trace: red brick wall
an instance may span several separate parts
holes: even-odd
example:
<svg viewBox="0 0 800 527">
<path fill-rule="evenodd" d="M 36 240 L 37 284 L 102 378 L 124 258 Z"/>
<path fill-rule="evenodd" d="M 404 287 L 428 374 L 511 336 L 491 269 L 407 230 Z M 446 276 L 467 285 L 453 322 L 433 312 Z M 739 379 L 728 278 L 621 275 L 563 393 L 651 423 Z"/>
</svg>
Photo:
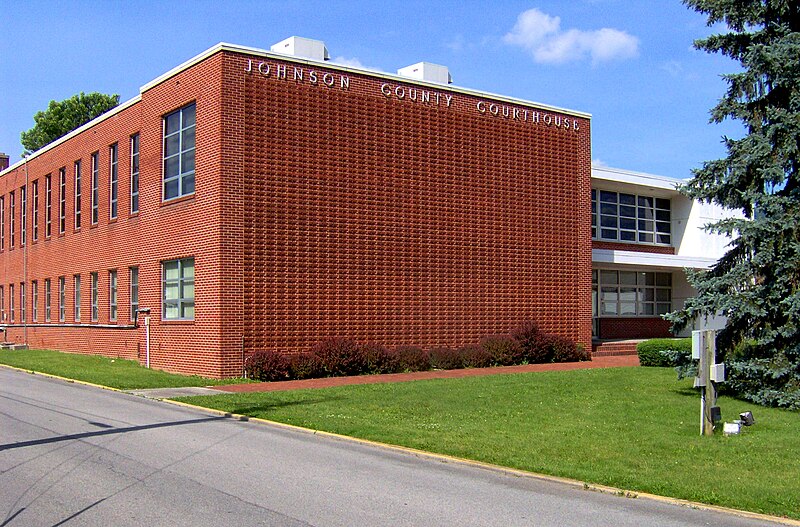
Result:
<svg viewBox="0 0 800 527">
<path fill-rule="evenodd" d="M 624 317 L 614 318 L 603 317 L 599 319 L 599 339 L 629 339 L 664 338 L 673 336 L 670 330 L 671 325 L 669 321 L 664 320 L 659 317 L 625 318 Z"/>
<path fill-rule="evenodd" d="M 262 349 L 301 350 L 328 336 L 344 336 L 391 345 L 453 346 L 475 341 L 484 335 L 506 331 L 523 319 L 536 319 L 545 330 L 570 337 L 589 347 L 591 332 L 590 277 L 590 122 L 580 118 L 580 131 L 558 129 L 477 113 L 479 99 L 433 87 L 428 91 L 453 94 L 451 107 L 397 99 L 394 87 L 412 85 L 390 81 L 389 98 L 380 91 L 383 81 L 351 73 L 349 90 L 340 89 L 337 72 L 334 88 L 308 83 L 309 67 L 304 67 L 305 81 L 293 81 L 293 66 L 288 65 L 286 81 L 272 75 L 245 74 L 246 56 L 228 56 L 238 74 L 235 89 L 225 90 L 244 100 L 243 117 L 245 186 L 245 346 L 248 351 Z"/>
<path fill-rule="evenodd" d="M 140 266 L 140 307 L 151 307 L 151 363 L 156 368 L 215 376 L 239 375 L 242 353 L 261 349 L 300 350 L 334 334 L 387 344 L 457 345 L 508 329 L 524 319 L 534 319 L 546 330 L 591 345 L 590 122 L 578 117 L 579 131 L 476 111 L 478 97 L 448 91 L 445 86 L 428 88 L 442 97 L 438 106 L 381 94 L 381 80 L 349 72 L 350 89 L 340 89 L 340 72 L 317 67 L 318 82 L 313 84 L 306 64 L 304 80 L 292 80 L 294 65 L 286 62 L 287 80 L 244 73 L 247 56 L 227 52 L 217 54 L 143 92 L 141 101 L 34 159 L 27 166 L 28 181 L 40 180 L 40 241 L 32 243 L 31 195 L 29 190 L 27 253 L 7 245 L 0 255 L 0 285 L 4 285 L 8 310 L 8 284 L 27 281 L 28 321 L 31 317 L 30 280 L 39 280 L 39 320 L 44 321 L 44 278 L 51 278 L 53 321 L 49 327 L 27 327 L 27 340 L 32 346 L 144 360 L 144 328 L 58 327 L 58 276 L 67 276 L 67 323 L 73 323 L 73 274 L 82 274 L 82 324 L 108 324 L 108 270 L 118 269 L 119 327 L 129 324 L 128 266 Z M 193 101 L 197 103 L 196 193 L 192 198 L 161 204 L 162 116 Z M 195 321 L 161 322 L 161 261 L 185 257 L 195 257 Z M 140 132 L 140 214 L 129 216 L 129 135 Z M 108 145 L 119 143 L 119 220 L 108 219 Z M 100 151 L 100 222 L 90 227 L 90 154 Z M 83 160 L 83 227 L 73 231 L 73 161 Z M 67 233 L 58 235 L 58 169 L 67 169 Z M 44 175 L 53 175 L 53 237 L 44 240 Z M 25 184 L 26 169 L 20 167 L 0 177 L 0 196 Z M 99 273 L 99 321 L 90 323 L 90 272 Z M 9 339 L 21 343 L 23 328 L 10 327 Z M 330 89 L 323 82 L 323 73 L 334 73 L 337 84 Z M 573 117 L 527 108 L 560 120 Z M 523 105 L 497 103 L 522 113 Z M 454 97 L 447 108 L 444 95 Z"/>
</svg>

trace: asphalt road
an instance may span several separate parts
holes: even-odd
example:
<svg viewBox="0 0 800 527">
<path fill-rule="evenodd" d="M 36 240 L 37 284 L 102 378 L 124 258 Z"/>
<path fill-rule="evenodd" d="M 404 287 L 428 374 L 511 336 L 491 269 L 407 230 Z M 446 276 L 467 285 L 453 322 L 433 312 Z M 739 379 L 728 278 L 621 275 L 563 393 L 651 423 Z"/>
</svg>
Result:
<svg viewBox="0 0 800 527">
<path fill-rule="evenodd" d="M 0 368 L 0 526 L 252 526 L 259 525 L 294 526 L 434 526 L 438 525 L 477 526 L 739 526 L 776 525 L 719 513 L 699 510 L 646 499 L 624 498 L 526 477 L 520 477 L 455 462 L 445 462 L 365 444 L 251 422 L 244 422 L 151 400 Z"/>
</svg>

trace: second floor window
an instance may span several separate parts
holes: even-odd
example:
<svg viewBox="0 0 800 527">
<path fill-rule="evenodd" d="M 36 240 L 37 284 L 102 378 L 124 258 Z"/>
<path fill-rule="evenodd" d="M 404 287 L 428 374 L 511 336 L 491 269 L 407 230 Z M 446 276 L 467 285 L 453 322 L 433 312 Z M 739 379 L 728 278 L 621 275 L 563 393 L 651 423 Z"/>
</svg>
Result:
<svg viewBox="0 0 800 527">
<path fill-rule="evenodd" d="M 110 219 L 115 219 L 118 215 L 118 145 L 115 143 L 109 147 L 110 172 L 109 173 L 109 215 Z"/>
<path fill-rule="evenodd" d="M 81 162 L 79 160 L 74 162 L 74 209 L 75 229 L 81 229 Z"/>
<path fill-rule="evenodd" d="M 92 153 L 91 195 L 91 222 L 93 225 L 98 223 L 99 219 L 99 152 Z"/>
<path fill-rule="evenodd" d="M 163 197 L 165 201 L 194 193 L 195 189 L 195 117 L 196 105 L 193 103 L 165 116 L 163 126 Z"/>
<path fill-rule="evenodd" d="M 671 245 L 671 204 L 669 199 L 665 199 L 596 189 L 592 189 L 592 238 L 598 240 L 667 245 Z"/>
<path fill-rule="evenodd" d="M 138 133 L 131 136 L 131 145 L 130 149 L 131 163 L 131 168 L 130 172 L 131 176 L 130 187 L 130 210 L 131 214 L 135 213 L 139 211 L 139 146 L 140 142 L 139 135 Z"/>
</svg>

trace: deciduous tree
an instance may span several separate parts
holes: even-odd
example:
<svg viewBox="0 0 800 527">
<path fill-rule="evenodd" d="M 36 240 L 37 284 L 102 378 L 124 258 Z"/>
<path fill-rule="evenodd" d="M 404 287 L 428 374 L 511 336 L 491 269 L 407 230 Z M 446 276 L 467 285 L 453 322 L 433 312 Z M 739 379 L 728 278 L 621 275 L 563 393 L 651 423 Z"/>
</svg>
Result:
<svg viewBox="0 0 800 527">
<path fill-rule="evenodd" d="M 118 105 L 119 101 L 119 95 L 108 95 L 95 92 L 87 94 L 81 93 L 63 101 L 51 101 L 46 110 L 37 112 L 34 116 L 35 125 L 31 129 L 21 133 L 21 142 L 26 154 L 37 150 L 43 147 Z"/>
</svg>

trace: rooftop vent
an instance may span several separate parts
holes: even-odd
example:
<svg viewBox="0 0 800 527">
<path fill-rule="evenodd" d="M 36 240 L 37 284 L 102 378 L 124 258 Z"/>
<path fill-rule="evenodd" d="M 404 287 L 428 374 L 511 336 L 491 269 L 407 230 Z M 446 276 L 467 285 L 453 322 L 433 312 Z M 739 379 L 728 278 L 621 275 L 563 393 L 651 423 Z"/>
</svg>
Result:
<svg viewBox="0 0 800 527">
<path fill-rule="evenodd" d="M 420 62 L 397 70 L 398 74 L 407 77 L 416 79 L 444 84 L 449 84 L 453 82 L 447 66 L 440 65 L 426 62 Z"/>
<path fill-rule="evenodd" d="M 309 39 L 301 37 L 293 36 L 274 44 L 270 48 L 271 51 L 319 61 L 329 60 L 329 53 L 323 41 Z"/>
</svg>

